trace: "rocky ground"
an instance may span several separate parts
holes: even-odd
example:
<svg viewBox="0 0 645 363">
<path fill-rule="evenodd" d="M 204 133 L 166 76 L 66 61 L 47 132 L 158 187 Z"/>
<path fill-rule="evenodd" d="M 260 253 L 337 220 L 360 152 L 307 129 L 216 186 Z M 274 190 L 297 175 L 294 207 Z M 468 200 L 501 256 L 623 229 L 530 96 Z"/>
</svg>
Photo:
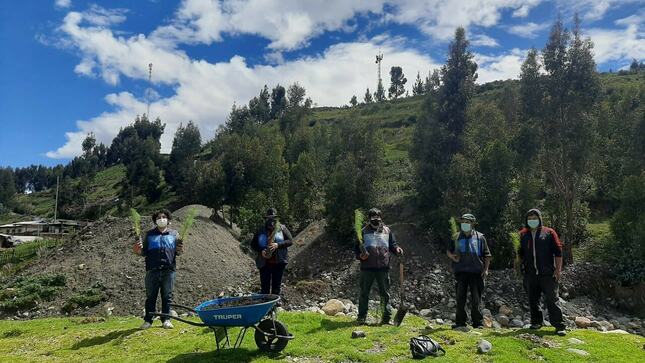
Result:
<svg viewBox="0 0 645 363">
<path fill-rule="evenodd" d="M 297 237 L 302 239 L 290 265 L 284 289 L 288 309 L 319 311 L 332 299 L 338 299 L 344 306 L 341 310 L 342 314 L 355 316 L 358 293 L 359 262 L 355 259 L 350 246 L 331 240 L 320 225 L 316 230 L 318 234 L 307 231 Z M 431 321 L 450 324 L 455 318 L 455 281 L 448 262 L 440 248 L 424 238 L 418 238 L 423 235 L 413 224 L 392 224 L 392 228 L 401 246 L 406 252 L 404 263 L 405 273 L 404 298 L 412 313 L 420 315 Z M 569 327 L 590 328 L 606 331 L 619 329 L 638 334 L 645 335 L 645 321 L 618 310 L 618 302 L 614 299 L 602 299 L 594 298 L 598 282 L 598 266 L 583 264 L 570 267 L 563 274 L 560 293 L 560 304 Z M 483 296 L 485 324 L 490 327 L 523 327 L 530 323 L 527 300 L 520 277 L 512 270 L 490 271 Z M 400 303 L 400 296 L 398 268 L 393 268 L 390 273 L 392 282 L 391 303 L 396 308 Z M 379 304 L 379 298 L 375 286 L 371 295 L 371 305 L 376 311 Z M 392 266 L 398 267 L 398 260 L 393 259 Z"/>
</svg>

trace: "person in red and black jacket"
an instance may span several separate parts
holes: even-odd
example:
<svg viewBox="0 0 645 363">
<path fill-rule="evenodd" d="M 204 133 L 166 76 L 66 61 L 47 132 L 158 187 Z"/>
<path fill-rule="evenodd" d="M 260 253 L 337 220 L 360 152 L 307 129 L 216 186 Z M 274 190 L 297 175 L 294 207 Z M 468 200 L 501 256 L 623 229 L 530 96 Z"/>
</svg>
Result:
<svg viewBox="0 0 645 363">
<path fill-rule="evenodd" d="M 563 245 L 554 229 L 543 225 L 541 213 L 538 209 L 532 209 L 527 212 L 525 227 L 520 232 L 520 245 L 518 255 L 521 262 L 521 267 L 524 277 L 524 283 L 528 295 L 531 318 L 531 329 L 540 329 L 543 324 L 543 315 L 539 305 L 541 296 L 544 295 L 551 325 L 555 327 L 557 335 L 566 336 L 566 331 L 561 310 L 557 303 L 558 299 L 558 286 L 562 269 L 562 253 Z"/>
</svg>

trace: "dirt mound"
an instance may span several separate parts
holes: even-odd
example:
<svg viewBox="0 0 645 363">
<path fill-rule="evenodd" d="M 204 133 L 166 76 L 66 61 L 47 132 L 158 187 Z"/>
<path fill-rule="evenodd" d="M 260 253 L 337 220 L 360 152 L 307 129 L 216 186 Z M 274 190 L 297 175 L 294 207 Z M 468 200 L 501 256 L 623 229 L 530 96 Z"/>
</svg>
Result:
<svg viewBox="0 0 645 363">
<path fill-rule="evenodd" d="M 90 225 L 58 249 L 50 251 L 18 275 L 25 276 L 44 274 L 62 274 L 67 278 L 65 287 L 55 300 L 43 303 L 30 316 L 60 314 L 60 308 L 74 296 L 90 290 L 100 291 L 103 297 L 101 302 L 93 308 L 72 310 L 71 314 L 89 314 L 102 313 L 109 306 L 113 307 L 113 313 L 117 315 L 133 314 L 141 315 L 144 304 L 144 277 L 145 271 L 144 258 L 133 254 L 131 246 L 136 239 L 130 220 L 124 218 L 106 217 Z M 221 291 L 230 294 L 249 291 L 251 278 L 255 281 L 256 270 L 252 259 L 240 249 L 238 240 L 233 237 L 227 228 L 210 220 L 211 210 L 203 206 L 186 206 L 175 212 L 171 227 L 179 230 L 183 219 L 192 207 L 197 211 L 194 223 L 186 237 L 184 254 L 177 258 L 177 273 L 174 292 L 174 302 L 194 307 L 200 302 L 214 297 Z M 143 216 L 143 231 L 153 227 L 149 217 Z"/>
</svg>

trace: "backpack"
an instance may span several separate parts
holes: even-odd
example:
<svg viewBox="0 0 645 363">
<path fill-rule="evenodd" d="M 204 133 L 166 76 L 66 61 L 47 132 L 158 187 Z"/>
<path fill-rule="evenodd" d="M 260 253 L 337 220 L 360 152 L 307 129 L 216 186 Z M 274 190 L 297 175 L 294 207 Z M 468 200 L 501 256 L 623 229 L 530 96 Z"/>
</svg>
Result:
<svg viewBox="0 0 645 363">
<path fill-rule="evenodd" d="M 444 356 L 446 352 L 440 345 L 440 344 L 427 336 L 423 335 L 418 337 L 410 339 L 410 348 L 412 355 L 414 359 L 422 359 L 431 356 L 436 357 L 440 355 L 439 351 L 443 352 Z"/>
</svg>

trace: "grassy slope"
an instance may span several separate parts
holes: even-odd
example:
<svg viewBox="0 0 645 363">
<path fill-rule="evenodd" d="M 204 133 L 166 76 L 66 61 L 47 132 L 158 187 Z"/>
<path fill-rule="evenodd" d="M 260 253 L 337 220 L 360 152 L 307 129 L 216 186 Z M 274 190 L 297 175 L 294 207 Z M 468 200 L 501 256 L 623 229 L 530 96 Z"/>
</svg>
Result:
<svg viewBox="0 0 645 363">
<path fill-rule="evenodd" d="M 328 318 L 315 313 L 281 313 L 280 318 L 296 337 L 279 356 L 270 357 L 257 351 L 251 332 L 247 335 L 241 349 L 224 351 L 218 354 L 214 352 L 214 337 L 208 329 L 193 327 L 177 322 L 174 330 L 163 330 L 158 325 L 147 331 L 136 330 L 140 320 L 133 318 L 111 318 L 104 322 L 82 323 L 82 318 L 64 319 L 48 319 L 28 321 L 0 321 L 0 353 L 3 362 L 47 361 L 52 362 L 157 362 L 161 361 L 178 362 L 254 362 L 293 361 L 296 356 L 300 362 L 362 362 L 411 361 L 408 348 L 408 338 L 426 333 L 438 340 L 455 340 L 455 345 L 444 345 L 448 355 L 432 361 L 483 362 L 523 362 L 542 357 L 544 361 L 617 362 L 637 361 L 643 357 L 644 338 L 639 336 L 606 334 L 586 330 L 574 331 L 564 338 L 554 336 L 551 331 L 544 330 L 537 333 L 560 346 L 556 348 L 539 347 L 515 337 L 526 331 L 484 330 L 482 336 L 493 344 L 493 351 L 487 355 L 477 355 L 475 346 L 480 337 L 474 333 L 454 332 L 444 325 L 432 330 L 425 330 L 425 321 L 415 317 L 408 317 L 402 327 L 363 327 L 367 334 L 365 339 L 351 340 L 351 332 L 356 329 L 348 318 Z M 580 357 L 565 350 L 571 346 L 591 353 L 589 357 Z M 583 340 L 586 344 L 573 346 L 566 340 L 573 337 Z"/>
</svg>

